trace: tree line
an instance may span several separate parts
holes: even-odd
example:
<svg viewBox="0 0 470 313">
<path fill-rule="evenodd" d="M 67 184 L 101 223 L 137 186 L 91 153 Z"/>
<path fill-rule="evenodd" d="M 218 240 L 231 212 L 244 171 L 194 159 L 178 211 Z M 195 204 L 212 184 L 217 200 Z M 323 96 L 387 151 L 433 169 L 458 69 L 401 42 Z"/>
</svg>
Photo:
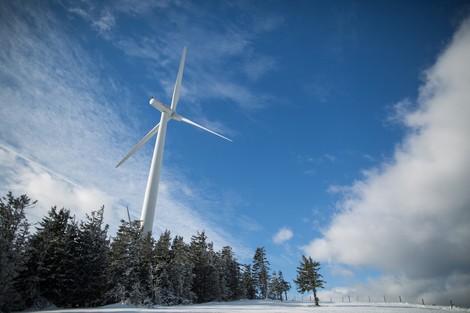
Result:
<svg viewBox="0 0 470 313">
<path fill-rule="evenodd" d="M 269 298 L 283 300 L 292 286 L 284 278 L 281 271 L 271 271 L 264 247 L 256 248 L 251 265 L 238 263 L 231 246 L 226 246 L 217 252 L 203 230 L 192 236 L 187 244 L 181 236 L 172 237 L 169 231 L 163 232 L 156 240 L 150 233 L 142 234 L 140 230 L 140 221 L 122 221 L 114 237 L 108 236 L 108 227 L 103 220 L 104 206 L 88 215 L 84 221 L 77 221 L 68 209 L 52 207 L 37 225 L 34 233 L 30 234 L 30 226 L 25 215 L 25 209 L 32 207 L 35 203 L 25 195 L 16 197 L 10 192 L 0 200 L 0 312 L 16 311 L 32 307 L 41 308 L 51 304 L 61 307 L 89 307 L 119 302 L 137 305 L 172 305 L 243 299 Z M 312 283 L 303 278 L 302 261 L 296 283 L 300 292 L 312 290 L 301 286 Z"/>
</svg>

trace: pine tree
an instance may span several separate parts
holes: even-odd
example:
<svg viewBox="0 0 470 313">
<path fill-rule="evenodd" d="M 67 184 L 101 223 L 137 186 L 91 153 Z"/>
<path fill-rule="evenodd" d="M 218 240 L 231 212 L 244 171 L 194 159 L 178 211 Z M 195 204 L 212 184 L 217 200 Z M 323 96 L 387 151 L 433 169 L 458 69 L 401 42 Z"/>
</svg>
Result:
<svg viewBox="0 0 470 313">
<path fill-rule="evenodd" d="M 142 252 L 142 238 L 140 230 L 140 221 L 134 221 L 129 223 L 122 220 L 116 238 L 112 241 L 109 258 L 108 273 L 110 289 L 107 296 L 112 300 L 124 303 L 131 303 L 137 305 L 143 303 L 145 299 L 144 295 L 138 292 L 141 288 L 140 272 L 141 268 L 140 260 Z"/>
<path fill-rule="evenodd" d="M 223 247 L 220 255 L 221 265 L 221 271 L 227 292 L 224 296 L 222 300 L 236 300 L 242 298 L 241 289 L 241 282 L 240 265 L 235 258 L 234 254 L 230 246 Z"/>
<path fill-rule="evenodd" d="M 255 299 L 256 297 L 256 289 L 254 280 L 252 274 L 251 266 L 251 264 L 244 265 L 244 270 L 242 274 L 242 286 L 244 294 L 245 299 Z"/>
<path fill-rule="evenodd" d="M 214 265 L 214 258 L 212 244 L 207 243 L 207 237 L 204 231 L 200 233 L 197 231 L 197 235 L 192 237 L 190 247 L 191 258 L 194 264 L 193 271 L 194 278 L 193 283 L 193 291 L 196 296 L 196 301 L 200 303 L 212 301 L 217 298 L 218 274 Z"/>
<path fill-rule="evenodd" d="M 79 238 L 79 227 L 77 222 L 72 217 L 66 232 L 65 239 L 62 262 L 60 265 L 59 278 L 57 282 L 59 293 L 57 298 L 52 302 L 61 307 L 77 306 L 81 304 L 81 291 L 83 290 L 83 286 L 79 284 L 81 265 L 79 261 L 81 257 Z"/>
<path fill-rule="evenodd" d="M 26 271 L 22 273 L 26 297 L 28 301 L 37 303 L 42 302 L 46 299 L 58 306 L 65 306 L 75 295 L 76 287 L 73 283 L 76 279 L 77 269 L 79 265 L 74 262 L 78 255 L 78 246 L 77 241 L 78 227 L 70 213 L 70 211 L 63 208 L 58 211 L 56 207 L 52 207 L 48 213 L 39 224 L 37 231 L 31 238 L 28 253 L 29 257 Z"/>
<path fill-rule="evenodd" d="M 155 247 L 155 252 L 156 262 L 159 264 L 168 264 L 171 256 L 170 254 L 171 242 L 171 235 L 170 231 L 166 230 L 165 232 L 161 234 L 159 240 L 156 242 Z"/>
<path fill-rule="evenodd" d="M 264 247 L 258 247 L 255 252 L 253 259 L 252 275 L 254 280 L 258 295 L 261 299 L 266 299 L 268 295 L 269 268 L 269 262 L 267 259 L 265 249 Z"/>
<path fill-rule="evenodd" d="M 279 280 L 278 275 L 276 271 L 274 271 L 271 276 L 270 279 L 269 284 L 268 288 L 269 287 L 268 297 L 271 299 L 276 300 L 280 300 L 280 299 L 282 296 L 281 285 Z"/>
<path fill-rule="evenodd" d="M 189 304 L 193 302 L 195 298 L 195 294 L 192 290 L 193 282 L 193 274 L 192 274 L 194 265 L 189 254 L 189 246 L 185 244 L 183 237 L 176 236 L 173 241 L 171 248 L 170 267 L 170 274 L 171 284 L 173 288 L 173 294 L 175 298 L 175 304 Z"/>
<path fill-rule="evenodd" d="M 156 270 L 157 266 L 155 254 L 155 241 L 150 232 L 145 233 L 147 234 L 141 236 L 139 240 L 141 246 L 140 250 L 140 254 L 138 267 L 137 274 L 139 278 L 140 282 L 139 291 L 140 289 L 142 294 L 143 300 L 143 304 L 149 306 L 156 303 L 155 297 L 156 279 Z"/>
<path fill-rule="evenodd" d="M 290 284 L 284 280 L 284 279 L 283 275 L 281 271 L 277 272 L 273 272 L 273 273 L 270 280 L 269 289 L 269 298 L 283 301 L 283 293 L 286 293 L 286 301 L 287 299 L 287 293 L 291 288 Z"/>
<path fill-rule="evenodd" d="M 221 264 L 220 258 L 220 254 L 215 251 L 214 248 L 213 242 L 209 242 L 207 245 L 207 262 L 205 266 L 205 290 L 206 294 L 204 298 L 204 302 L 210 302 L 216 300 L 222 301 L 222 292 L 227 293 L 227 290 L 222 290 L 223 286 L 225 287 L 225 281 L 220 280 L 222 279 L 220 263 Z"/>
<path fill-rule="evenodd" d="M 104 211 L 104 205 L 100 210 L 91 212 L 91 216 L 87 214 L 85 222 L 81 221 L 78 235 L 79 257 L 75 261 L 78 265 L 78 274 L 76 280 L 76 284 L 80 287 L 77 293 L 77 297 L 74 301 L 73 305 L 84 306 L 96 306 L 103 303 L 107 285 L 106 269 L 108 260 L 107 260 L 109 252 L 108 225 L 104 225 L 103 217 Z"/>
<path fill-rule="evenodd" d="M 215 253 L 214 264 L 215 270 L 217 274 L 216 301 L 228 301 L 230 294 L 230 290 L 228 284 L 228 273 L 227 273 L 224 260 L 222 258 L 222 253 L 219 251 Z"/>
<path fill-rule="evenodd" d="M 157 304 L 164 305 L 170 305 L 175 304 L 176 300 L 173 294 L 173 289 L 172 282 L 170 276 L 170 264 L 171 252 L 170 254 L 171 238 L 170 233 L 168 230 L 161 234 L 159 239 L 156 243 L 155 248 L 156 271 L 155 272 L 156 282 L 154 292 L 155 290 L 155 300 Z"/>
<path fill-rule="evenodd" d="M 156 304 L 163 305 L 173 305 L 177 303 L 176 297 L 173 293 L 173 289 L 172 282 L 170 275 L 170 268 L 168 264 L 164 264 L 166 265 L 161 265 L 161 268 L 159 268 L 159 274 L 156 281 L 156 285 L 155 294 Z"/>
<path fill-rule="evenodd" d="M 306 292 L 308 293 L 312 290 L 314 295 L 315 305 L 318 306 L 319 304 L 319 300 L 316 293 L 318 288 L 324 288 L 323 284 L 327 283 L 323 280 L 322 281 L 322 276 L 319 272 L 320 268 L 320 263 L 312 260 L 311 256 L 307 259 L 303 254 L 302 256 L 302 260 L 299 267 L 297 267 L 297 277 L 294 281 L 297 286 L 298 292 L 302 293 Z"/>
<path fill-rule="evenodd" d="M 282 295 L 282 293 L 285 293 L 285 299 L 287 302 L 287 293 L 291 288 L 291 284 L 288 282 L 284 280 L 283 274 L 280 270 L 279 273 L 279 279 L 278 277 L 281 287 L 281 297 L 280 295 L 281 301 L 283 300 Z"/>
<path fill-rule="evenodd" d="M 6 197 L 0 198 L 0 294 L 0 311 L 8 312 L 11 310 L 19 310 L 24 308 L 26 304 L 24 303 L 23 298 L 20 293 L 20 287 L 18 283 L 19 274 L 24 268 L 27 256 L 26 252 L 29 235 L 29 224 L 26 219 L 24 210 L 36 203 L 31 201 L 25 194 L 16 199 L 10 191 Z"/>
</svg>

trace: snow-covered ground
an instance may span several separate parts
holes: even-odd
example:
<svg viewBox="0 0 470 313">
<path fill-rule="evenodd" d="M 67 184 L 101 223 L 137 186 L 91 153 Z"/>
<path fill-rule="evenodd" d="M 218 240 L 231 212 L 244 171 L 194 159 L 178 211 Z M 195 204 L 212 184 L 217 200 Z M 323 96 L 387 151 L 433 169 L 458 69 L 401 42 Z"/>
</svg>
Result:
<svg viewBox="0 0 470 313">
<path fill-rule="evenodd" d="M 171 313 L 187 313 L 191 312 L 200 313 L 235 313 L 239 312 L 248 313 L 253 312 L 282 313 L 286 312 L 293 313 L 318 313 L 343 312 L 402 313 L 436 313 L 453 311 L 454 312 L 470 312 L 470 309 L 458 308 L 453 308 L 441 306 L 426 306 L 414 304 L 398 303 L 321 303 L 321 307 L 315 307 L 312 303 L 300 302 L 284 302 L 264 300 L 243 300 L 245 301 L 225 302 L 217 302 L 204 304 L 186 305 L 182 305 L 166 307 L 156 306 L 154 308 L 138 307 L 120 304 L 115 304 L 97 308 L 85 309 L 49 309 L 40 312 L 42 313 L 46 312 L 55 313 L 61 312 L 74 313 L 89 313 L 93 312 L 104 313 L 108 312 L 113 313 L 127 313 L 148 312 Z"/>
</svg>

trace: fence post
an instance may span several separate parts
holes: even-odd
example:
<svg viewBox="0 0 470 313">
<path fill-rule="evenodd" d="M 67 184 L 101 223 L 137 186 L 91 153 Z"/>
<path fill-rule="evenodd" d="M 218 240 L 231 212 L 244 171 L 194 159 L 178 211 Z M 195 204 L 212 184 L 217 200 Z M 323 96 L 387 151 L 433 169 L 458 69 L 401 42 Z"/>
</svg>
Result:
<svg viewBox="0 0 470 313">
<path fill-rule="evenodd" d="M 450 308 L 452 309 L 454 305 L 451 299 L 450 301 Z"/>
<path fill-rule="evenodd" d="M 351 302 L 349 294 L 348 296 L 349 304 Z"/>
<path fill-rule="evenodd" d="M 368 296 L 369 304 L 371 301 L 370 300 L 370 296 Z"/>
<path fill-rule="evenodd" d="M 399 301 L 401 304 L 402 301 L 401 296 L 399 296 Z"/>
<path fill-rule="evenodd" d="M 385 295 L 384 296 L 384 302 L 387 303 Z"/>
<path fill-rule="evenodd" d="M 425 305 L 424 298 L 422 298 L 422 304 Z"/>
</svg>

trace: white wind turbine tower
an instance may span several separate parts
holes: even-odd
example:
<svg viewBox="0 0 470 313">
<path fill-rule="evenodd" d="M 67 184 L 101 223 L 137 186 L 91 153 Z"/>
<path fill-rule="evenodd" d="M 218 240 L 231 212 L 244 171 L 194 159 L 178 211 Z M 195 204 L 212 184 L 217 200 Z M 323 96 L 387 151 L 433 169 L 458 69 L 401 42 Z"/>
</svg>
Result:
<svg viewBox="0 0 470 313">
<path fill-rule="evenodd" d="M 142 223 L 142 232 L 144 233 L 152 231 L 156 205 L 158 190 L 164 145 L 167 126 L 168 121 L 173 120 L 187 123 L 202 129 L 229 141 L 231 140 L 188 119 L 179 115 L 175 112 L 178 103 L 184 67 L 186 51 L 186 47 L 184 47 L 183 54 L 181 60 L 170 107 L 169 107 L 151 97 L 149 104 L 161 112 L 161 120 L 116 166 L 116 169 L 152 137 L 158 132 L 150 169 L 148 179 L 143 205 L 141 217 Z"/>
</svg>

